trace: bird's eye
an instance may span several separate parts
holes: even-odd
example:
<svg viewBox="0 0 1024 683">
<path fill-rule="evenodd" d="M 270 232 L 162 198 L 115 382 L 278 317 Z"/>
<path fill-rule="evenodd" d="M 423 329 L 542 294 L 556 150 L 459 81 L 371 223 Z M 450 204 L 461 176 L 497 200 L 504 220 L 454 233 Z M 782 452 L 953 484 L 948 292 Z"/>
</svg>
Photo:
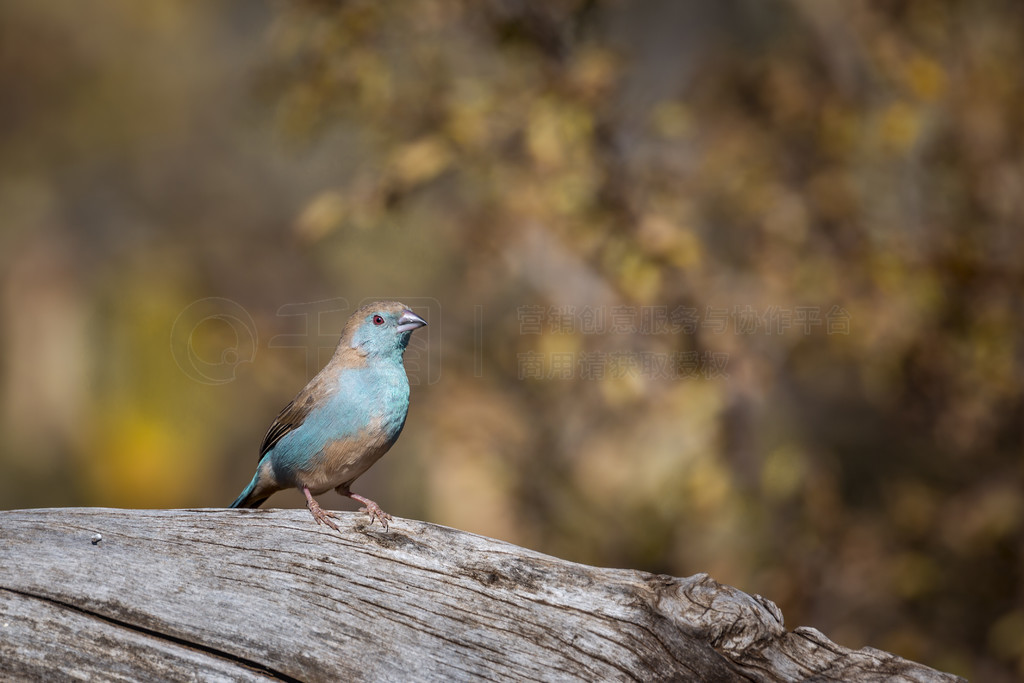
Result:
<svg viewBox="0 0 1024 683">
<path fill-rule="evenodd" d="M 374 315 L 373 319 L 373 323 L 378 326 L 384 324 L 384 320 L 382 316 L 380 315 Z"/>
</svg>

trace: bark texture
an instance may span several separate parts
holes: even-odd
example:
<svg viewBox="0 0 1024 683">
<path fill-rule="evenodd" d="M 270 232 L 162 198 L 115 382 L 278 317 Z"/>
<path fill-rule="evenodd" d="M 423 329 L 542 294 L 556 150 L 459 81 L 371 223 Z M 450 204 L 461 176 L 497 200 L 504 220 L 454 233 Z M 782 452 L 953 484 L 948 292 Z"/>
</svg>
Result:
<svg viewBox="0 0 1024 683">
<path fill-rule="evenodd" d="M 451 681 L 466 680 L 950 681 L 963 680 L 870 647 L 855 651 L 836 645 L 812 627 L 786 631 L 779 608 L 767 600 L 718 583 L 704 573 L 685 578 L 579 565 L 495 540 L 431 524 L 396 518 L 387 533 L 358 513 L 339 513 L 340 533 L 315 524 L 306 510 L 185 510 L 41 509 L 0 512 L 0 673 L 8 678 L 126 680 Z"/>
</svg>

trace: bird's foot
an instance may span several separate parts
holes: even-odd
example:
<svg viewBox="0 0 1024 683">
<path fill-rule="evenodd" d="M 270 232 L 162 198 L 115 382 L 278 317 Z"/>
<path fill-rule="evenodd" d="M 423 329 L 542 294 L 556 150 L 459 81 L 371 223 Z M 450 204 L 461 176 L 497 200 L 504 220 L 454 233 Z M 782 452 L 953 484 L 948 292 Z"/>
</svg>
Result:
<svg viewBox="0 0 1024 683">
<path fill-rule="evenodd" d="M 360 509 L 360 512 L 366 512 L 370 518 L 371 527 L 375 518 L 379 520 L 385 531 L 388 531 L 388 522 L 392 520 L 392 516 L 383 511 L 377 503 L 357 494 L 351 493 L 346 494 L 353 499 L 363 503 L 364 507 Z"/>
<path fill-rule="evenodd" d="M 340 531 L 339 527 L 332 521 L 332 518 L 337 518 L 336 514 L 323 510 L 319 504 L 314 499 L 310 498 L 307 503 L 307 507 L 318 525 L 325 524 L 335 530 Z"/>
</svg>

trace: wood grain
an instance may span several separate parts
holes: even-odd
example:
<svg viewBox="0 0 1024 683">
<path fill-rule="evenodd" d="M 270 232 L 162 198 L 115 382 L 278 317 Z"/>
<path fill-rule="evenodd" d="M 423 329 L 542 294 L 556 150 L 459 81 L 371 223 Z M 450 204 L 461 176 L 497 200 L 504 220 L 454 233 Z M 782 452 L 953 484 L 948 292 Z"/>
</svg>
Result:
<svg viewBox="0 0 1024 683">
<path fill-rule="evenodd" d="M 316 525 L 305 510 L 186 510 L 42 509 L 0 512 L 0 668 L 5 678 L 104 680 L 462 681 L 467 680 L 736 680 L 953 681 L 961 679 L 868 647 L 857 652 L 837 645 L 812 628 L 784 629 L 781 612 L 769 601 L 720 584 L 704 574 L 682 578 L 576 564 L 488 538 L 398 517 L 386 533 L 360 513 L 339 513 L 340 533 Z"/>
</svg>

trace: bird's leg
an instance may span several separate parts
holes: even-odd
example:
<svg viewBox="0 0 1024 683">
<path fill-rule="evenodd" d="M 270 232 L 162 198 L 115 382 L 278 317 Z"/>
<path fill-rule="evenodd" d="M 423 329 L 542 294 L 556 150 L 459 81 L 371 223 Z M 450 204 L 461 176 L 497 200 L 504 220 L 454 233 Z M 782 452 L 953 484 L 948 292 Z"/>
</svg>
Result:
<svg viewBox="0 0 1024 683">
<path fill-rule="evenodd" d="M 359 512 L 365 512 L 369 515 L 372 525 L 375 518 L 380 521 L 385 531 L 388 531 L 388 522 L 392 520 L 392 516 L 383 511 L 377 503 L 358 494 L 353 493 L 345 487 L 338 487 L 335 491 L 344 496 L 349 497 L 363 504 L 365 507 L 361 508 Z"/>
<path fill-rule="evenodd" d="M 303 486 L 302 490 L 307 500 L 307 507 L 319 526 L 322 522 L 335 530 L 340 531 L 339 527 L 330 519 L 337 516 L 332 513 L 323 510 L 313 497 L 308 487 Z"/>
</svg>

